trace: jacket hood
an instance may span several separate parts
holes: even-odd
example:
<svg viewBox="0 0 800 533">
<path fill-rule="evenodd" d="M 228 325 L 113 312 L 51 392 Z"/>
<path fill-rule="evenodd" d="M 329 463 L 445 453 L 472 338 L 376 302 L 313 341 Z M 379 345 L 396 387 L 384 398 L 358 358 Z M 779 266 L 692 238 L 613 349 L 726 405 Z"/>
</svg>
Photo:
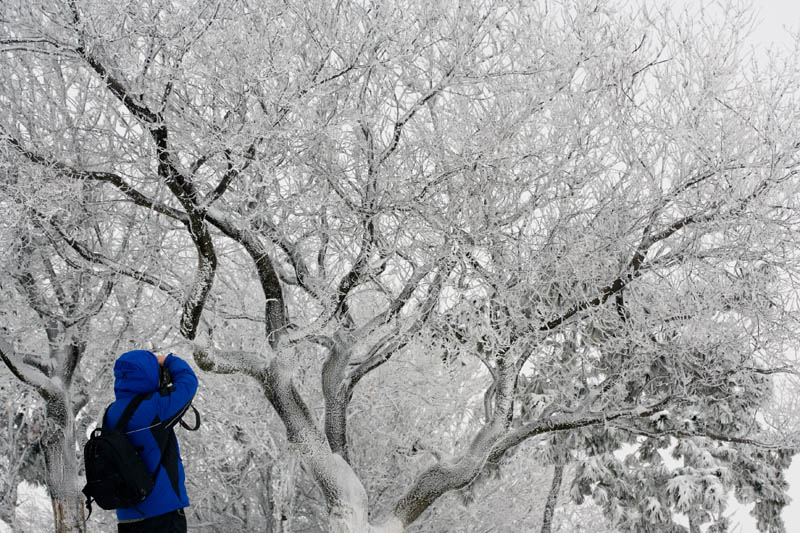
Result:
<svg viewBox="0 0 800 533">
<path fill-rule="evenodd" d="M 115 379 L 114 390 L 117 398 L 157 392 L 159 384 L 159 365 L 156 356 L 148 350 L 134 350 L 122 354 L 114 364 L 114 375 Z"/>
</svg>

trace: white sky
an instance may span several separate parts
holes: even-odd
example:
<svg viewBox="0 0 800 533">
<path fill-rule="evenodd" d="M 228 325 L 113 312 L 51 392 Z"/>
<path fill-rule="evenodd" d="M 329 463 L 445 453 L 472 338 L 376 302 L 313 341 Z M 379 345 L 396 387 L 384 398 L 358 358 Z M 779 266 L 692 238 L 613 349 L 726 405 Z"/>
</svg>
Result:
<svg viewBox="0 0 800 533">
<path fill-rule="evenodd" d="M 800 0 L 753 0 L 753 4 L 759 13 L 760 24 L 752 36 L 753 44 L 757 46 L 766 46 L 772 43 L 790 45 L 791 36 L 784 27 L 795 29 L 800 28 Z"/>
</svg>

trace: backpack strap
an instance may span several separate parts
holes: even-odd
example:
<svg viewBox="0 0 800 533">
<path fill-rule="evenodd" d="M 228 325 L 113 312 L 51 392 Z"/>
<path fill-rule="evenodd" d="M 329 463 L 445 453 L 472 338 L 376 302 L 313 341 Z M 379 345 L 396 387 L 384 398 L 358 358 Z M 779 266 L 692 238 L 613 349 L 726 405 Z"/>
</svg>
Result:
<svg viewBox="0 0 800 533">
<path fill-rule="evenodd" d="M 121 415 L 114 429 L 118 429 L 124 433 L 128 423 L 139 406 L 144 400 L 150 398 L 153 394 L 140 394 L 131 399 Z M 152 475 L 154 482 L 164 461 L 165 452 L 170 442 L 169 436 L 165 440 L 163 447 L 157 443 L 160 454 L 160 458 L 155 470 Z M 141 510 L 134 506 L 138 510 L 141 514 Z"/>
<path fill-rule="evenodd" d="M 145 398 L 145 395 L 137 395 L 130 400 L 113 429 L 124 431 L 137 408 Z M 103 423 L 105 428 L 107 408 Z"/>
</svg>

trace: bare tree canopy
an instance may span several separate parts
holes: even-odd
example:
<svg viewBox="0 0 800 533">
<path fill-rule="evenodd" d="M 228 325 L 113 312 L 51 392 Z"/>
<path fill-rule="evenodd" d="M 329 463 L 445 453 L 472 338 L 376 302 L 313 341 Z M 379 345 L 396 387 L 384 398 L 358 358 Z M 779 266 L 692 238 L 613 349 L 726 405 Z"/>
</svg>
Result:
<svg viewBox="0 0 800 533">
<path fill-rule="evenodd" d="M 16 265 L 34 264 L 14 242 L 51 250 L 59 259 L 52 275 L 75 271 L 97 280 L 85 286 L 108 298 L 115 279 L 145 291 L 154 308 L 175 309 L 174 327 L 204 372 L 251 376 L 282 422 L 293 451 L 317 483 L 325 502 L 330 532 L 403 532 L 447 492 L 471 489 L 492 470 L 532 452 L 557 468 L 546 520 L 550 521 L 566 463 L 578 462 L 569 491 L 576 502 L 591 495 L 619 531 L 681 531 L 676 514 L 724 530 L 727 493 L 754 504 L 761 531 L 783 531 L 779 510 L 786 504 L 784 472 L 798 443 L 798 426 L 783 408 L 796 398 L 798 252 L 799 72 L 795 57 L 757 63 L 742 45 L 751 12 L 735 4 L 719 7 L 725 15 L 712 25 L 687 13 L 631 8 L 605 1 L 382 2 L 154 0 L 133 5 L 118 0 L 5 0 L 0 15 L 0 228 Z M 443 413 L 449 427 L 433 428 L 444 448 L 430 450 L 421 434 L 406 444 L 427 456 L 389 504 L 378 504 L 364 483 L 365 454 L 388 455 L 366 421 L 351 427 L 354 402 L 371 403 L 390 391 L 381 385 L 397 360 L 411 357 L 432 369 L 464 364 L 473 375 L 459 387 L 460 401 L 474 416 Z M 34 386 L 33 370 L 14 349 L 22 342 L 11 327 L 0 331 L 0 354 L 15 377 Z M 659 451 L 670 449 L 682 466 L 664 468 Z M 11 275 L 8 288 L 23 295 L 27 282 Z M 56 284 L 43 286 L 44 297 L 58 297 Z M 396 401 L 413 409 L 412 392 Z"/>
</svg>

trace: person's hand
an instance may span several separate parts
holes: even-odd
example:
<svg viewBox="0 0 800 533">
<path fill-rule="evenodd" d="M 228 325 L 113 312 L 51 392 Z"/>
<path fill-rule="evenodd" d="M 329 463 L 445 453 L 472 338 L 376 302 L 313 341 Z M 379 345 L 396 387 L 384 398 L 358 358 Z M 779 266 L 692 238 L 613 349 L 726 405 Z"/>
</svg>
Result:
<svg viewBox="0 0 800 533">
<path fill-rule="evenodd" d="M 155 356 L 157 357 L 159 366 L 163 366 L 166 358 L 167 356 L 167 354 L 156 353 Z"/>
</svg>

